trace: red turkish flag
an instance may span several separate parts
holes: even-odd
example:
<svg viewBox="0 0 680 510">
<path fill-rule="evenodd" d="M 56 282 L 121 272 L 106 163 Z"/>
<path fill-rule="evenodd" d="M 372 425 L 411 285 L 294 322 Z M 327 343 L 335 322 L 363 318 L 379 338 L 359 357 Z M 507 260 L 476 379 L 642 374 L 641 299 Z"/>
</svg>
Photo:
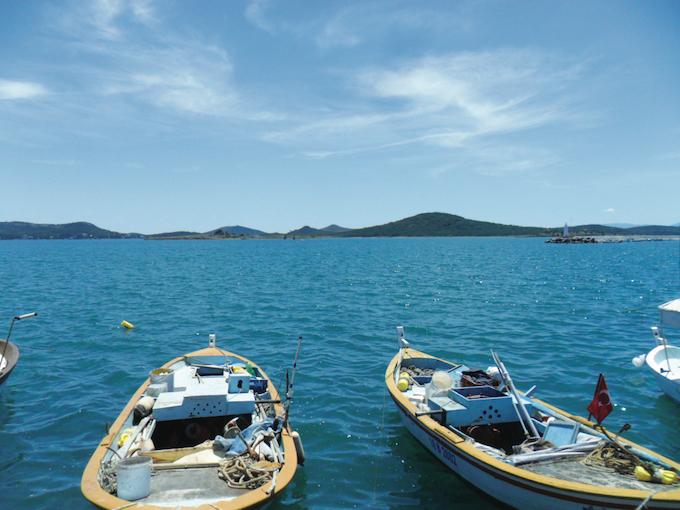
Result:
<svg viewBox="0 0 680 510">
<path fill-rule="evenodd" d="M 610 413 L 613 409 L 608 389 L 603 374 L 600 374 L 593 399 L 587 408 L 590 414 L 596 419 L 599 425 Z"/>
</svg>

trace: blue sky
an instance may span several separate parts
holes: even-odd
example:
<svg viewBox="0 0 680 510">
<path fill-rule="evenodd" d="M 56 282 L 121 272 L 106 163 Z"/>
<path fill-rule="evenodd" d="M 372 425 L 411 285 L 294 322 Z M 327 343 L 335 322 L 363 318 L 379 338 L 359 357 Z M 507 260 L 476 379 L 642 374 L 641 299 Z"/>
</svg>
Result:
<svg viewBox="0 0 680 510">
<path fill-rule="evenodd" d="M 269 231 L 285 231 L 307 224 L 319 227 L 332 223 L 353 227 L 377 224 L 428 211 L 444 211 L 476 219 L 540 226 L 597 222 L 674 223 L 680 219 L 680 2 L 420 2 L 204 1 L 103 0 L 87 2 L 0 2 L 0 220 L 59 222 L 85 220 L 119 231 L 207 230 L 222 225 L 241 224 Z"/>
</svg>

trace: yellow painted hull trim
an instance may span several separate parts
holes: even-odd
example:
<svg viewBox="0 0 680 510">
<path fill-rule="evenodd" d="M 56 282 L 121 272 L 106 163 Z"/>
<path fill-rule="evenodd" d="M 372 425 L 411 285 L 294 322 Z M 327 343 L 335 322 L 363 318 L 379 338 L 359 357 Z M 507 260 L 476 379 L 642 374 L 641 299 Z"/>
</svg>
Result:
<svg viewBox="0 0 680 510">
<path fill-rule="evenodd" d="M 101 462 L 113 440 L 120 431 L 127 417 L 133 411 L 134 407 L 150 383 L 148 378 L 134 394 L 111 427 L 108 433 L 101 441 L 87 464 L 81 480 L 81 490 L 86 499 L 98 507 L 109 510 L 168 510 L 168 506 L 148 505 L 132 502 L 118 498 L 102 489 L 98 482 L 98 474 Z M 266 492 L 272 484 L 267 484 L 228 501 L 218 501 L 198 506 L 178 507 L 173 506 L 172 509 L 216 510 L 242 510 L 255 508 L 269 501 L 286 488 L 295 475 L 298 462 L 294 442 L 289 429 L 284 429 L 282 433 L 283 450 L 286 454 L 286 461 L 277 476 L 275 489 L 270 495 Z M 209 347 L 175 358 L 162 366 L 167 368 L 187 357 L 208 356 L 225 356 L 232 357 L 251 364 L 257 368 L 265 379 L 269 380 L 269 390 L 273 400 L 279 400 L 280 396 L 276 388 L 265 372 L 253 362 L 239 355 L 213 347 Z M 283 404 L 274 404 L 278 415 L 283 413 Z"/>
<path fill-rule="evenodd" d="M 412 358 L 432 358 L 448 363 L 447 361 L 410 348 L 404 348 L 390 361 L 385 374 L 385 381 L 388 389 L 404 420 L 420 435 L 419 440 L 423 437 L 445 449 L 444 454 L 454 457 L 462 463 L 472 465 L 488 479 L 492 478 L 507 487 L 513 486 L 512 493 L 517 494 L 527 490 L 544 499 L 556 498 L 556 506 L 542 506 L 538 504 L 531 508 L 572 508 L 602 510 L 612 508 L 635 510 L 641 502 L 650 496 L 651 491 L 625 489 L 574 482 L 543 475 L 508 464 L 484 452 L 455 432 L 427 415 L 416 416 L 416 406 L 398 388 L 395 379 L 395 371 L 400 361 Z M 680 488 L 668 490 L 666 486 L 658 486 L 659 492 L 655 494 L 645 508 L 650 509 L 680 509 Z M 652 455 L 680 472 L 680 464 L 621 437 L 621 442 Z M 533 400 L 548 408 L 558 414 L 592 428 L 595 424 L 581 417 L 570 414 L 551 405 L 534 398 Z M 485 492 L 509 505 L 514 504 L 498 493 L 493 493 L 460 473 L 462 477 Z M 558 500 L 564 501 L 564 507 L 560 504 Z M 445 463 L 446 458 L 438 457 Z"/>
</svg>

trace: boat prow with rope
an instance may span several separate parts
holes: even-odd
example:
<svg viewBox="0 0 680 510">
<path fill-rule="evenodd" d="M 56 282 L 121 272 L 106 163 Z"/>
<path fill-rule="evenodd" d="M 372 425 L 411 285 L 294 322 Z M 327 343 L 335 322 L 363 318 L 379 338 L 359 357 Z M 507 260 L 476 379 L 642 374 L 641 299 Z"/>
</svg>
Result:
<svg viewBox="0 0 680 510">
<path fill-rule="evenodd" d="M 677 476 L 680 464 L 609 432 L 601 425 L 563 411 L 534 397 L 535 387 L 524 393 L 517 391 L 504 363 L 492 352 L 495 365 L 485 370 L 474 370 L 459 362 L 450 362 L 410 348 L 401 326 L 398 330 L 399 350 L 385 372 L 386 385 L 406 427 L 435 457 L 468 482 L 494 498 L 512 507 L 524 510 L 680 509 L 680 487 Z M 611 409 L 606 383 L 601 375 L 595 397 L 587 409 L 601 421 Z"/>
<path fill-rule="evenodd" d="M 210 336 L 209 347 L 177 357 L 151 372 L 150 376 L 137 390 L 97 447 L 85 469 L 81 483 L 82 494 L 97 507 L 108 509 L 132 509 L 189 508 L 239 510 L 257 507 L 267 502 L 284 490 L 294 477 L 298 464 L 305 462 L 299 435 L 293 431 L 288 420 L 295 367 L 283 400 L 266 373 L 249 359 L 217 348 L 214 334 Z"/>
</svg>

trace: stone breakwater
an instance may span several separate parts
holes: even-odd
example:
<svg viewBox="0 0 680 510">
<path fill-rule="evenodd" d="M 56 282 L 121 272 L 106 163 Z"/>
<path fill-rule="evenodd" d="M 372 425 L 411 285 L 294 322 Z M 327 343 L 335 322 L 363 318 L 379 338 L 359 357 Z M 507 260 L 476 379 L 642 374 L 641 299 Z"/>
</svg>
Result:
<svg viewBox="0 0 680 510">
<path fill-rule="evenodd" d="M 680 241 L 680 236 L 669 236 L 653 235 L 649 236 L 637 235 L 607 235 L 605 236 L 586 236 L 558 237 L 552 238 L 546 241 L 546 243 L 559 244 L 588 244 L 611 243 L 636 242 L 667 241 Z"/>
</svg>

